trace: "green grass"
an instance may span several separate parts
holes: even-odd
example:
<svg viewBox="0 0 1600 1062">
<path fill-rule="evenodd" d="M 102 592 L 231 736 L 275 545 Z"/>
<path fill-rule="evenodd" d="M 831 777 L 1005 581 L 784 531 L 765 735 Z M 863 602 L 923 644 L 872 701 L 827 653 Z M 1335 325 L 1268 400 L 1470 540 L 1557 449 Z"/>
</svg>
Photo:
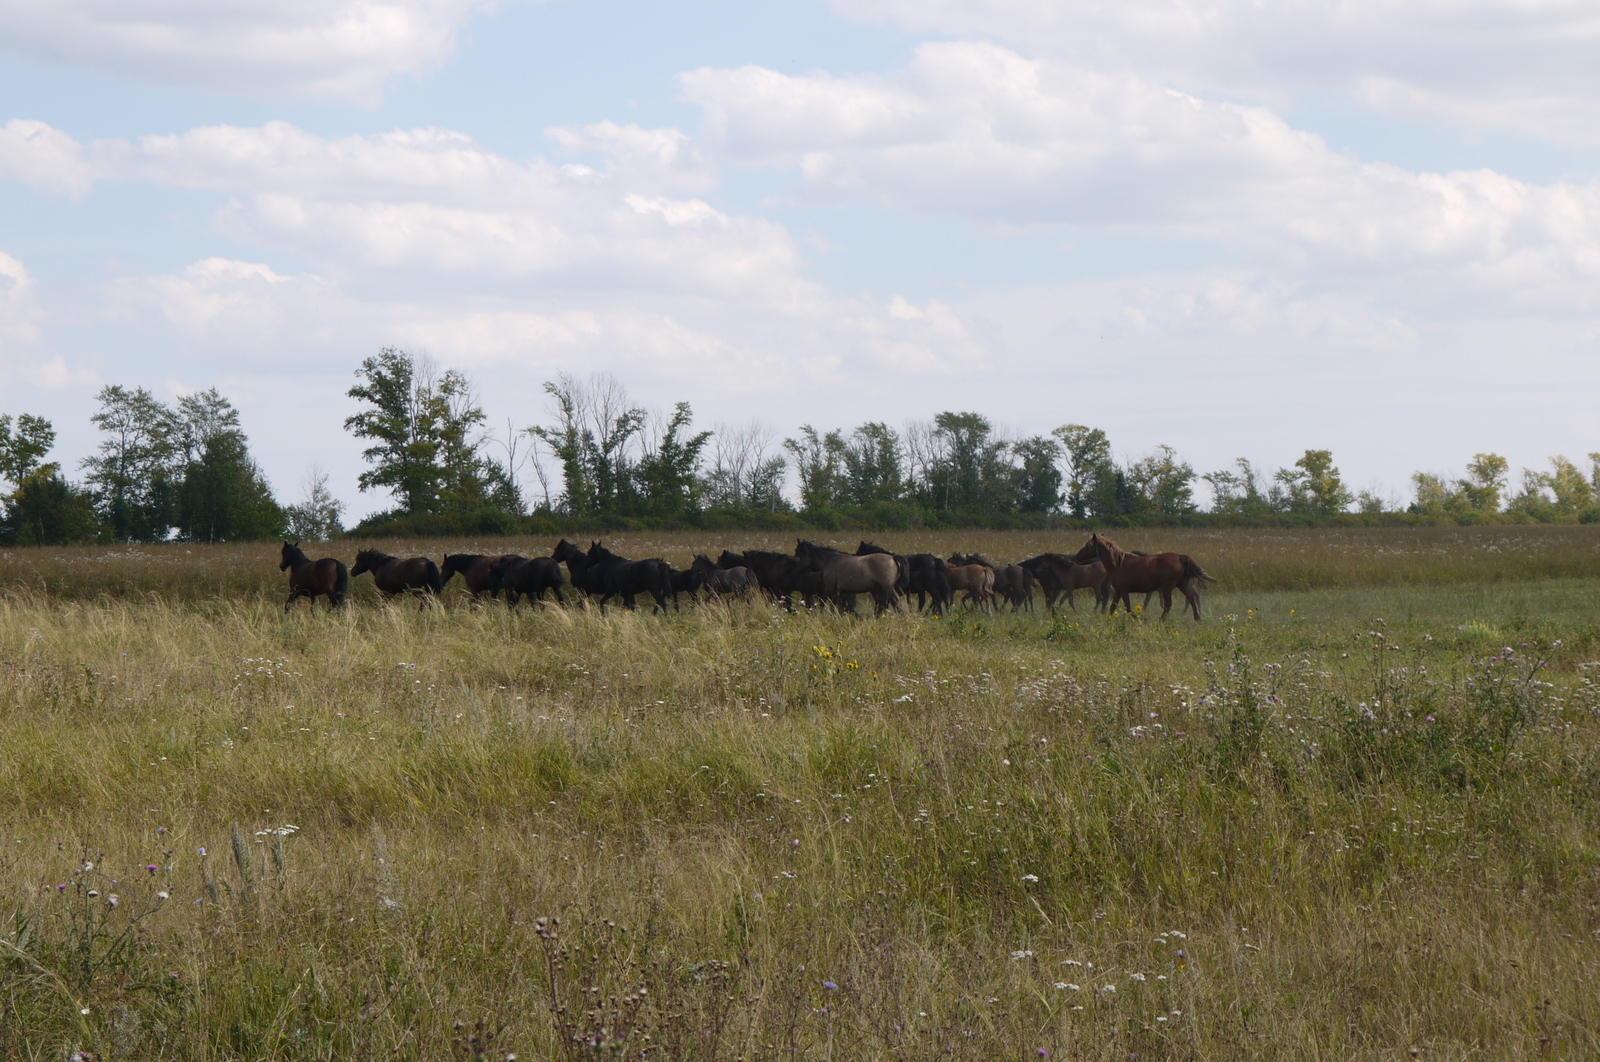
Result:
<svg viewBox="0 0 1600 1062">
<path fill-rule="evenodd" d="M 275 570 L 254 547 L 148 549 L 139 563 L 13 550 L 5 565 L 53 572 L 71 592 L 45 594 L 19 577 L 0 605 L 0 1058 L 60 1059 L 75 1048 L 123 1059 L 572 1058 L 1097 1058 L 1592 1058 L 1600 1051 L 1593 977 L 1600 950 L 1595 661 L 1600 655 L 1589 540 L 1574 535 L 1522 542 L 1556 578 L 1472 579 L 1493 539 L 1441 555 L 1425 532 L 1385 543 L 1433 574 L 1407 585 L 1381 581 L 1341 531 L 1182 541 L 1224 583 L 1207 595 L 1205 624 L 1077 613 L 854 619 L 748 605 L 670 615 L 463 607 L 282 611 Z M 1022 536 L 978 536 L 976 547 L 1012 558 L 1047 547 Z M 1324 535 L 1329 553 L 1303 590 L 1288 576 Z M 1273 578 L 1247 581 L 1276 549 L 1289 553 Z"/>
</svg>

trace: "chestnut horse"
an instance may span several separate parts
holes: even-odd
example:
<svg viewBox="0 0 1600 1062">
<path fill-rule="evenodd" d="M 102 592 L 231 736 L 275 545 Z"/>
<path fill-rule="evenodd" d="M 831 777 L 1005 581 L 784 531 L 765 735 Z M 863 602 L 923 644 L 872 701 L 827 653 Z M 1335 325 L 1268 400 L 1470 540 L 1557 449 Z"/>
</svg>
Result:
<svg viewBox="0 0 1600 1062">
<path fill-rule="evenodd" d="M 306 556 L 297 543 L 284 542 L 282 546 L 280 570 L 289 570 L 290 593 L 285 608 L 286 613 L 299 596 L 309 597 L 313 605 L 317 595 L 326 595 L 330 608 L 342 606 L 348 588 L 349 574 L 343 562 L 331 557 L 313 561 Z"/>
<path fill-rule="evenodd" d="M 1129 594 L 1157 592 L 1161 595 L 1164 619 L 1168 616 L 1172 603 L 1172 591 L 1175 587 L 1183 594 L 1196 622 L 1200 620 L 1199 584 L 1216 582 L 1189 555 L 1174 553 L 1143 555 L 1123 551 L 1107 538 L 1095 533 L 1074 558 L 1081 564 L 1094 557 L 1105 566 L 1111 600 L 1109 612 L 1114 613 L 1119 599 L 1128 613 L 1133 611 Z"/>
<path fill-rule="evenodd" d="M 374 549 L 358 550 L 355 563 L 351 570 L 351 578 L 370 572 L 375 586 L 387 599 L 406 592 L 416 592 L 424 606 L 427 601 L 427 593 L 437 597 L 443 590 L 443 581 L 438 566 L 428 557 L 401 559 Z"/>
</svg>

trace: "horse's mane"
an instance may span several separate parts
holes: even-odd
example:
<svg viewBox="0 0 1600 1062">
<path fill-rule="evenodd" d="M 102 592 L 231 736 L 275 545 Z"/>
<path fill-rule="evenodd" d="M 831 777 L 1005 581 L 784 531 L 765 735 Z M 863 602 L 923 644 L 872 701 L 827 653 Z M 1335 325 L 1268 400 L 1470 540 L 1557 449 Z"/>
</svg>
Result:
<svg viewBox="0 0 1600 1062">
<path fill-rule="evenodd" d="M 801 539 L 797 541 L 797 547 L 795 556 L 799 556 L 802 549 L 812 553 L 840 554 L 842 551 L 829 547 L 823 546 L 807 540 Z"/>
<path fill-rule="evenodd" d="M 283 542 L 283 555 L 289 559 L 291 563 L 301 561 L 308 561 L 309 557 L 304 552 L 298 543 L 293 543 Z"/>
<path fill-rule="evenodd" d="M 1099 542 L 1105 549 L 1110 559 L 1110 567 L 1118 567 L 1127 554 L 1110 539 L 1102 535 L 1097 537 Z"/>
<path fill-rule="evenodd" d="M 364 553 L 368 558 L 369 565 L 386 563 L 397 560 L 397 558 L 374 548 L 363 549 L 357 553 Z"/>
<path fill-rule="evenodd" d="M 612 552 L 596 541 L 591 547 L 587 555 L 592 560 L 603 562 L 624 562 L 628 559 Z"/>
</svg>

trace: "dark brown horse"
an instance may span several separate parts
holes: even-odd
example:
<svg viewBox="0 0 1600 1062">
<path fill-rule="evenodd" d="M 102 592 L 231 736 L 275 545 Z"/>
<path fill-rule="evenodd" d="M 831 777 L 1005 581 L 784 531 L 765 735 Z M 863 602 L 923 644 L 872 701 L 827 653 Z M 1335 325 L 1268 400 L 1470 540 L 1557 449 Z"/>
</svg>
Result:
<svg viewBox="0 0 1600 1062">
<path fill-rule="evenodd" d="M 994 594 L 1010 603 L 1014 612 L 1025 607 L 1031 612 L 1033 608 L 1033 592 L 1035 580 L 1032 572 L 1019 565 L 998 565 L 988 560 L 981 554 L 957 554 L 951 556 L 948 563 L 953 566 L 971 564 L 977 564 L 990 568 L 995 574 Z"/>
<path fill-rule="evenodd" d="M 717 560 L 717 567 L 724 570 L 742 566 L 751 572 L 760 587 L 792 612 L 796 595 L 803 596 L 806 606 L 810 607 L 815 596 L 822 592 L 821 572 L 812 570 L 792 556 L 775 552 L 754 550 L 738 553 L 724 550 Z"/>
<path fill-rule="evenodd" d="M 438 566 L 428 557 L 401 559 L 374 549 L 359 550 L 351 571 L 352 578 L 368 572 L 372 574 L 375 587 L 388 599 L 398 594 L 410 592 L 418 594 L 422 604 L 426 604 L 430 593 L 436 599 L 443 589 L 443 581 Z"/>
<path fill-rule="evenodd" d="M 526 558 L 519 555 L 505 555 L 493 565 L 491 574 L 497 588 L 505 591 L 508 606 L 515 608 L 523 594 L 535 602 L 542 601 L 544 590 L 550 590 L 558 604 L 566 605 L 560 588 L 568 582 L 559 563 L 552 558 L 544 557 Z"/>
<path fill-rule="evenodd" d="M 1131 592 L 1160 593 L 1163 605 L 1162 619 L 1169 615 L 1174 587 L 1182 592 L 1196 622 L 1201 619 L 1199 585 L 1216 582 L 1189 555 L 1174 553 L 1143 555 L 1123 551 L 1110 540 L 1095 533 L 1076 556 L 1079 561 L 1095 556 L 1105 566 L 1111 599 L 1110 612 L 1114 613 L 1119 599 L 1128 612 L 1132 613 Z"/>
<path fill-rule="evenodd" d="M 1108 606 L 1109 592 L 1105 585 L 1106 573 L 1104 565 L 1096 558 L 1082 564 L 1072 556 L 1056 553 L 1047 553 L 1019 562 L 1021 566 L 1032 572 L 1045 598 L 1047 607 L 1055 610 L 1063 596 L 1072 609 L 1076 611 L 1075 590 L 1088 587 L 1094 595 L 1097 610 Z"/>
<path fill-rule="evenodd" d="M 447 583 L 458 573 L 462 575 L 464 583 L 474 600 L 478 600 L 482 594 L 487 593 L 492 597 L 498 596 L 501 588 L 494 576 L 494 569 L 496 565 L 517 557 L 515 554 L 504 555 L 453 554 L 445 556 L 440 572 L 443 583 Z"/>
<path fill-rule="evenodd" d="M 908 604 L 911 593 L 918 595 L 918 611 L 926 609 L 930 596 L 934 614 L 942 614 L 950 604 L 952 595 L 946 574 L 947 565 L 943 559 L 929 553 L 920 553 L 905 555 L 894 555 L 888 549 L 863 540 L 858 547 L 857 555 L 884 553 L 893 555 L 904 562 L 904 581 L 899 588 Z"/>
<path fill-rule="evenodd" d="M 313 561 L 304 554 L 298 543 L 284 542 L 282 546 L 280 570 L 288 570 L 290 592 L 285 607 L 286 613 L 298 597 L 304 596 L 310 598 L 313 605 L 317 596 L 326 595 L 331 609 L 343 605 L 350 577 L 344 562 L 334 558 L 325 558 Z"/>
</svg>

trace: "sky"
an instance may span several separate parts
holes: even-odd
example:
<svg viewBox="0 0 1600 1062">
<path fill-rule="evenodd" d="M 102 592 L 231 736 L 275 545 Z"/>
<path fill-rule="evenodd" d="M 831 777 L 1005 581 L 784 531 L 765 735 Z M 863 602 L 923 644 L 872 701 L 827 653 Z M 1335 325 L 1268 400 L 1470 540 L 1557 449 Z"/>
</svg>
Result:
<svg viewBox="0 0 1600 1062">
<path fill-rule="evenodd" d="M 0 0 L 0 413 L 49 416 L 67 469 L 94 449 L 94 393 L 107 383 L 146 387 L 165 400 L 214 385 L 238 406 L 257 457 L 282 499 L 293 501 L 316 463 L 355 517 L 388 506 L 388 497 L 357 492 L 361 446 L 341 428 L 360 359 L 393 345 L 467 372 L 500 433 L 550 420 L 543 383 L 561 373 L 612 372 L 647 407 L 690 401 L 699 427 L 764 421 L 776 434 L 977 410 L 1018 436 L 1077 422 L 1104 428 L 1124 459 L 1170 444 L 1202 473 L 1244 457 L 1271 469 L 1326 447 L 1352 487 L 1406 500 L 1413 471 L 1459 473 L 1475 452 L 1501 452 L 1515 468 L 1600 450 L 1600 14 L 1591 0 L 768 0 Z"/>
</svg>

